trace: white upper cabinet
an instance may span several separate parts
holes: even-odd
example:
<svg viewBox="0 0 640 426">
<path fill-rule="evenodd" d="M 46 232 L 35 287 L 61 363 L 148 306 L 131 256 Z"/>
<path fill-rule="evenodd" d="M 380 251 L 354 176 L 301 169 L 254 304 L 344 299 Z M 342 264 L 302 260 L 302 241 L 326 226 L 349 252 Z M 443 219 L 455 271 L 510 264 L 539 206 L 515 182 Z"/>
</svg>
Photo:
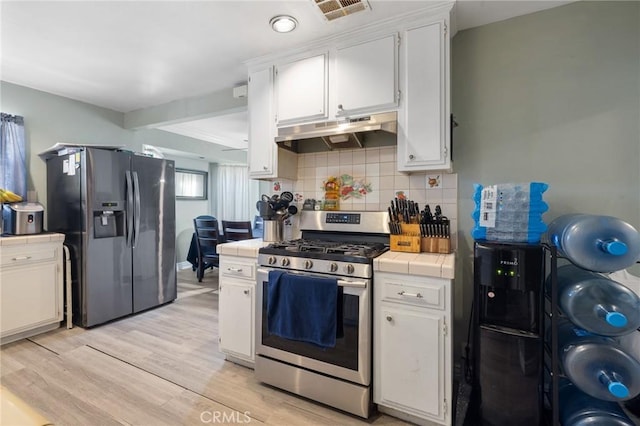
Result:
<svg viewBox="0 0 640 426">
<path fill-rule="evenodd" d="M 328 94 L 327 83 L 328 74 L 327 70 L 328 62 L 326 53 L 276 66 L 275 85 L 277 116 L 278 125 L 311 120 L 325 119 L 327 115 Z"/>
<path fill-rule="evenodd" d="M 446 19 L 404 30 L 401 53 L 403 66 L 401 80 L 401 90 L 403 95 L 402 106 L 399 111 L 398 126 L 398 170 L 403 171 L 446 170 L 451 168 L 450 156 L 449 55 L 449 39 L 447 35 Z"/>
<path fill-rule="evenodd" d="M 254 72 L 249 75 L 248 90 L 249 127 L 248 156 L 249 172 L 251 177 L 268 177 L 274 173 L 275 129 L 272 112 L 272 67 Z"/>
<path fill-rule="evenodd" d="M 257 91 L 255 82 L 249 82 L 250 142 L 249 160 L 252 178 L 268 179 L 286 177 L 276 169 L 282 162 L 282 154 L 276 149 L 272 152 L 257 142 L 268 139 L 273 142 L 279 128 L 305 123 L 332 121 L 360 117 L 381 112 L 398 111 L 397 141 L 397 169 L 404 172 L 451 171 L 450 96 L 450 44 L 449 23 L 453 2 L 444 2 L 440 5 L 426 8 L 422 12 L 388 20 L 369 27 L 338 35 L 327 40 L 319 40 L 295 51 L 282 53 L 249 62 L 249 70 L 265 70 L 249 77 L 266 86 Z"/>
<path fill-rule="evenodd" d="M 349 116 L 361 113 L 374 112 L 396 109 L 398 102 L 398 39 L 397 34 L 391 34 L 383 37 L 336 49 L 335 60 L 335 95 L 331 97 L 332 107 L 336 109 L 335 116 Z"/>
<path fill-rule="evenodd" d="M 248 90 L 249 129 L 248 156 L 249 174 L 252 179 L 269 179 L 282 178 L 295 179 L 297 174 L 297 157 L 292 153 L 278 148 L 275 142 L 276 129 L 273 108 L 273 67 L 268 68 L 249 73 Z"/>
</svg>

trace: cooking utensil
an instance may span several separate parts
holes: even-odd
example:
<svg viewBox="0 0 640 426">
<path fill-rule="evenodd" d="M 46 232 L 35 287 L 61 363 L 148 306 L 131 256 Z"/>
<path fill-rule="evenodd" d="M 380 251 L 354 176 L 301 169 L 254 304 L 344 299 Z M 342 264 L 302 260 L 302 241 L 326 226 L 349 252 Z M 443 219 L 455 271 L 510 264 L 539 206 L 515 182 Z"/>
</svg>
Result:
<svg viewBox="0 0 640 426">
<path fill-rule="evenodd" d="M 267 220 L 271 219 L 274 213 L 274 212 L 270 203 L 263 201 L 258 201 L 257 204 L 257 208 L 260 216 L 263 220 Z"/>
<path fill-rule="evenodd" d="M 289 203 L 293 201 L 294 197 L 293 193 L 292 193 L 288 191 L 285 191 L 280 194 L 280 200 L 283 200 Z"/>
</svg>

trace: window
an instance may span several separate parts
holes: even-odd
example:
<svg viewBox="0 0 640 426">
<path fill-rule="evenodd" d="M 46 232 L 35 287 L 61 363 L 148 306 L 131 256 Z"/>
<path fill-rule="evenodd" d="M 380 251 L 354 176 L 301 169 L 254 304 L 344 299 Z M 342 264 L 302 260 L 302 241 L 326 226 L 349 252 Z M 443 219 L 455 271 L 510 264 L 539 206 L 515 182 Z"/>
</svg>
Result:
<svg viewBox="0 0 640 426">
<path fill-rule="evenodd" d="M 208 173 L 205 171 L 182 169 L 176 168 L 175 179 L 176 199 L 195 200 L 204 200 L 208 199 Z"/>
</svg>

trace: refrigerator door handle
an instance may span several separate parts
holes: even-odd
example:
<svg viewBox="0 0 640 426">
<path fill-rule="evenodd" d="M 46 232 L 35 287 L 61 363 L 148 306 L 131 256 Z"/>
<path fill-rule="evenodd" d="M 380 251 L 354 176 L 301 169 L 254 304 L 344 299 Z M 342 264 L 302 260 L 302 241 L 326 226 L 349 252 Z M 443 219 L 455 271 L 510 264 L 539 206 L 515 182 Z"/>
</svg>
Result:
<svg viewBox="0 0 640 426">
<path fill-rule="evenodd" d="M 126 231 L 126 242 L 127 246 L 131 246 L 132 242 L 134 220 L 133 205 L 133 192 L 134 190 L 132 180 L 131 171 L 126 170 L 125 174 L 126 180 L 126 192 L 127 196 L 126 207 L 126 218 L 127 222 Z"/>
<path fill-rule="evenodd" d="M 133 247 L 136 247 L 138 242 L 140 230 L 140 220 L 141 207 L 140 192 L 139 181 L 137 172 L 132 172 L 133 176 L 134 186 L 134 192 L 135 204 L 134 211 L 135 221 L 134 230 Z"/>
</svg>

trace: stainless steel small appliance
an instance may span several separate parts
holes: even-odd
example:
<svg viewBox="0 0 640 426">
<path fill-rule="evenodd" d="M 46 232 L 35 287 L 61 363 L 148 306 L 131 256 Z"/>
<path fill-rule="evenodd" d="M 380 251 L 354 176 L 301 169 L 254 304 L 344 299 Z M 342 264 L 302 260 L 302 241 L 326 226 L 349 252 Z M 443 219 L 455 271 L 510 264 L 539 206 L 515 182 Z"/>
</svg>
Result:
<svg viewBox="0 0 640 426">
<path fill-rule="evenodd" d="M 389 236 L 387 212 L 348 212 L 302 211 L 300 218 L 301 239 L 273 243 L 259 250 L 257 279 L 256 376 L 260 381 L 363 417 L 368 417 L 371 409 L 372 303 L 373 259 L 388 250 Z M 318 278 L 333 280 L 337 283 L 337 304 L 336 317 L 341 326 L 333 347 L 324 347 L 304 341 L 282 337 L 269 331 L 268 316 L 271 271 L 279 271 L 296 277 L 296 284 L 305 285 Z"/>
<path fill-rule="evenodd" d="M 3 233 L 14 235 L 22 235 L 37 234 L 43 232 L 43 219 L 44 207 L 38 203 L 26 203 L 19 203 L 5 204 L 3 207 L 3 225 L 2 229 Z"/>
</svg>

